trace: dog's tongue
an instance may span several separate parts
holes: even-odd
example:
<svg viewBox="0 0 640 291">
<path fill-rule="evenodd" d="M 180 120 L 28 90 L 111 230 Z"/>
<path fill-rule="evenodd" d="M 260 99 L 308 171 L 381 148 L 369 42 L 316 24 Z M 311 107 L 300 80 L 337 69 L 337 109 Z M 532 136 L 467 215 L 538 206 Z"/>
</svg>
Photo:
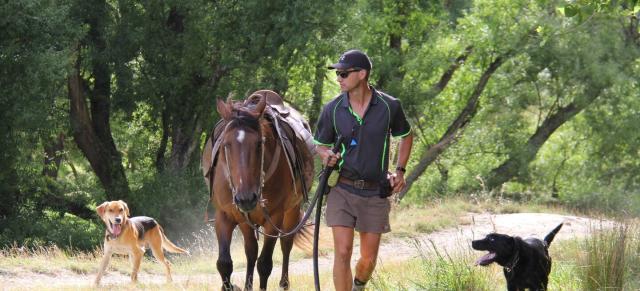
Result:
<svg viewBox="0 0 640 291">
<path fill-rule="evenodd" d="M 483 256 L 476 261 L 476 265 L 479 265 L 484 266 L 489 264 L 492 263 L 496 256 L 496 254 L 491 252 Z"/>
<path fill-rule="evenodd" d="M 121 232 L 121 225 L 119 224 L 113 224 L 112 227 L 112 231 L 113 235 L 118 236 Z"/>
</svg>

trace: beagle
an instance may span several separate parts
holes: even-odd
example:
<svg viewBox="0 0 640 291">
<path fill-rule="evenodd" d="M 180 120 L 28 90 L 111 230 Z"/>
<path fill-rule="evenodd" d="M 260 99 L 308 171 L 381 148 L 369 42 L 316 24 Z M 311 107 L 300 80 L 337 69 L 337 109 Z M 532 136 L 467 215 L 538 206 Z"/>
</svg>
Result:
<svg viewBox="0 0 640 291">
<path fill-rule="evenodd" d="M 172 282 L 170 262 L 164 256 L 163 249 L 173 253 L 182 253 L 189 254 L 187 251 L 174 245 L 164 234 L 162 227 L 152 218 L 144 216 L 130 217 L 129 209 L 126 203 L 121 200 L 115 201 L 105 202 L 97 207 L 96 211 L 106 225 L 104 244 L 104 254 L 94 284 L 99 285 L 101 279 L 109 263 L 113 253 L 124 254 L 128 254 L 132 267 L 131 279 L 133 283 L 137 282 L 137 276 L 142 258 L 145 251 L 145 247 L 150 246 L 153 254 L 160 264 L 165 264 L 167 282 Z"/>
</svg>

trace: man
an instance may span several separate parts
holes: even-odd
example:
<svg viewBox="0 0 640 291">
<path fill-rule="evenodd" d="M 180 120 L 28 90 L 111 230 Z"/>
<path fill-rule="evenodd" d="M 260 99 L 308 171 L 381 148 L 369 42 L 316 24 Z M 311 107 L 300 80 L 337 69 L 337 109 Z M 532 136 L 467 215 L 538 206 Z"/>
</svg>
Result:
<svg viewBox="0 0 640 291">
<path fill-rule="evenodd" d="M 339 177 L 337 185 L 330 190 L 327 201 L 326 221 L 333 231 L 335 256 L 333 270 L 333 279 L 336 290 L 363 290 L 366 283 L 370 278 L 376 264 L 381 235 L 390 231 L 389 220 L 390 202 L 387 197 L 402 190 L 405 185 L 405 168 L 411 149 L 413 139 L 410 126 L 401 107 L 399 100 L 370 86 L 368 80 L 372 67 L 371 62 L 367 55 L 358 50 L 349 50 L 341 56 L 338 63 L 331 65 L 329 69 L 335 69 L 342 93 L 325 105 L 318 121 L 314 142 L 317 146 L 316 150 L 325 165 L 338 165 Z M 390 136 L 401 138 L 398 149 L 398 158 L 392 174 L 388 172 Z M 355 278 L 352 275 L 350 263 L 353 248 L 354 230 L 360 233 L 360 257 L 356 266 Z M 340 152 L 336 154 L 330 151 L 338 136 L 342 136 L 343 140 Z"/>
</svg>

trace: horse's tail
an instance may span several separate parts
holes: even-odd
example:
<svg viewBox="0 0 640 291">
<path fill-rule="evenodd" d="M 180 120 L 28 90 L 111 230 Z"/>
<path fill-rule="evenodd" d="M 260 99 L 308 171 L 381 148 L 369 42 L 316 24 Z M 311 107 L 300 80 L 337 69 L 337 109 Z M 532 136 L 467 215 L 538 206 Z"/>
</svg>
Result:
<svg viewBox="0 0 640 291">
<path fill-rule="evenodd" d="M 188 251 L 178 247 L 169 240 L 164 233 L 164 231 L 160 226 L 160 234 L 162 238 L 162 248 L 170 252 L 175 253 L 183 253 L 189 255 Z"/>
<path fill-rule="evenodd" d="M 294 235 L 294 245 L 301 250 L 306 254 L 311 255 L 313 252 L 313 238 L 314 224 L 306 224 Z"/>
<path fill-rule="evenodd" d="M 298 231 L 293 238 L 293 244 L 298 248 L 307 254 L 313 253 L 313 224 L 306 224 Z"/>
</svg>

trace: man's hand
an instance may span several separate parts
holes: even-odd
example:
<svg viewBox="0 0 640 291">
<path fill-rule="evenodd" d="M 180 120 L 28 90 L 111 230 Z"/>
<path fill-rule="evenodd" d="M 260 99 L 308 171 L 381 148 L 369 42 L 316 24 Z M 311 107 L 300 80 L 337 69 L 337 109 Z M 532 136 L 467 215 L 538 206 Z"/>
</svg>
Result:
<svg viewBox="0 0 640 291">
<path fill-rule="evenodd" d="M 404 176 L 404 172 L 400 171 L 397 171 L 396 173 L 389 175 L 388 179 L 389 179 L 391 187 L 393 188 L 392 193 L 397 193 L 401 192 L 404 188 L 406 184 L 406 182 Z"/>
<path fill-rule="evenodd" d="M 324 166 L 328 166 L 333 167 L 341 157 L 340 153 L 334 153 L 331 149 L 327 148 L 323 149 L 325 150 L 318 151 L 318 155 L 319 154 L 321 159 Z"/>
</svg>

